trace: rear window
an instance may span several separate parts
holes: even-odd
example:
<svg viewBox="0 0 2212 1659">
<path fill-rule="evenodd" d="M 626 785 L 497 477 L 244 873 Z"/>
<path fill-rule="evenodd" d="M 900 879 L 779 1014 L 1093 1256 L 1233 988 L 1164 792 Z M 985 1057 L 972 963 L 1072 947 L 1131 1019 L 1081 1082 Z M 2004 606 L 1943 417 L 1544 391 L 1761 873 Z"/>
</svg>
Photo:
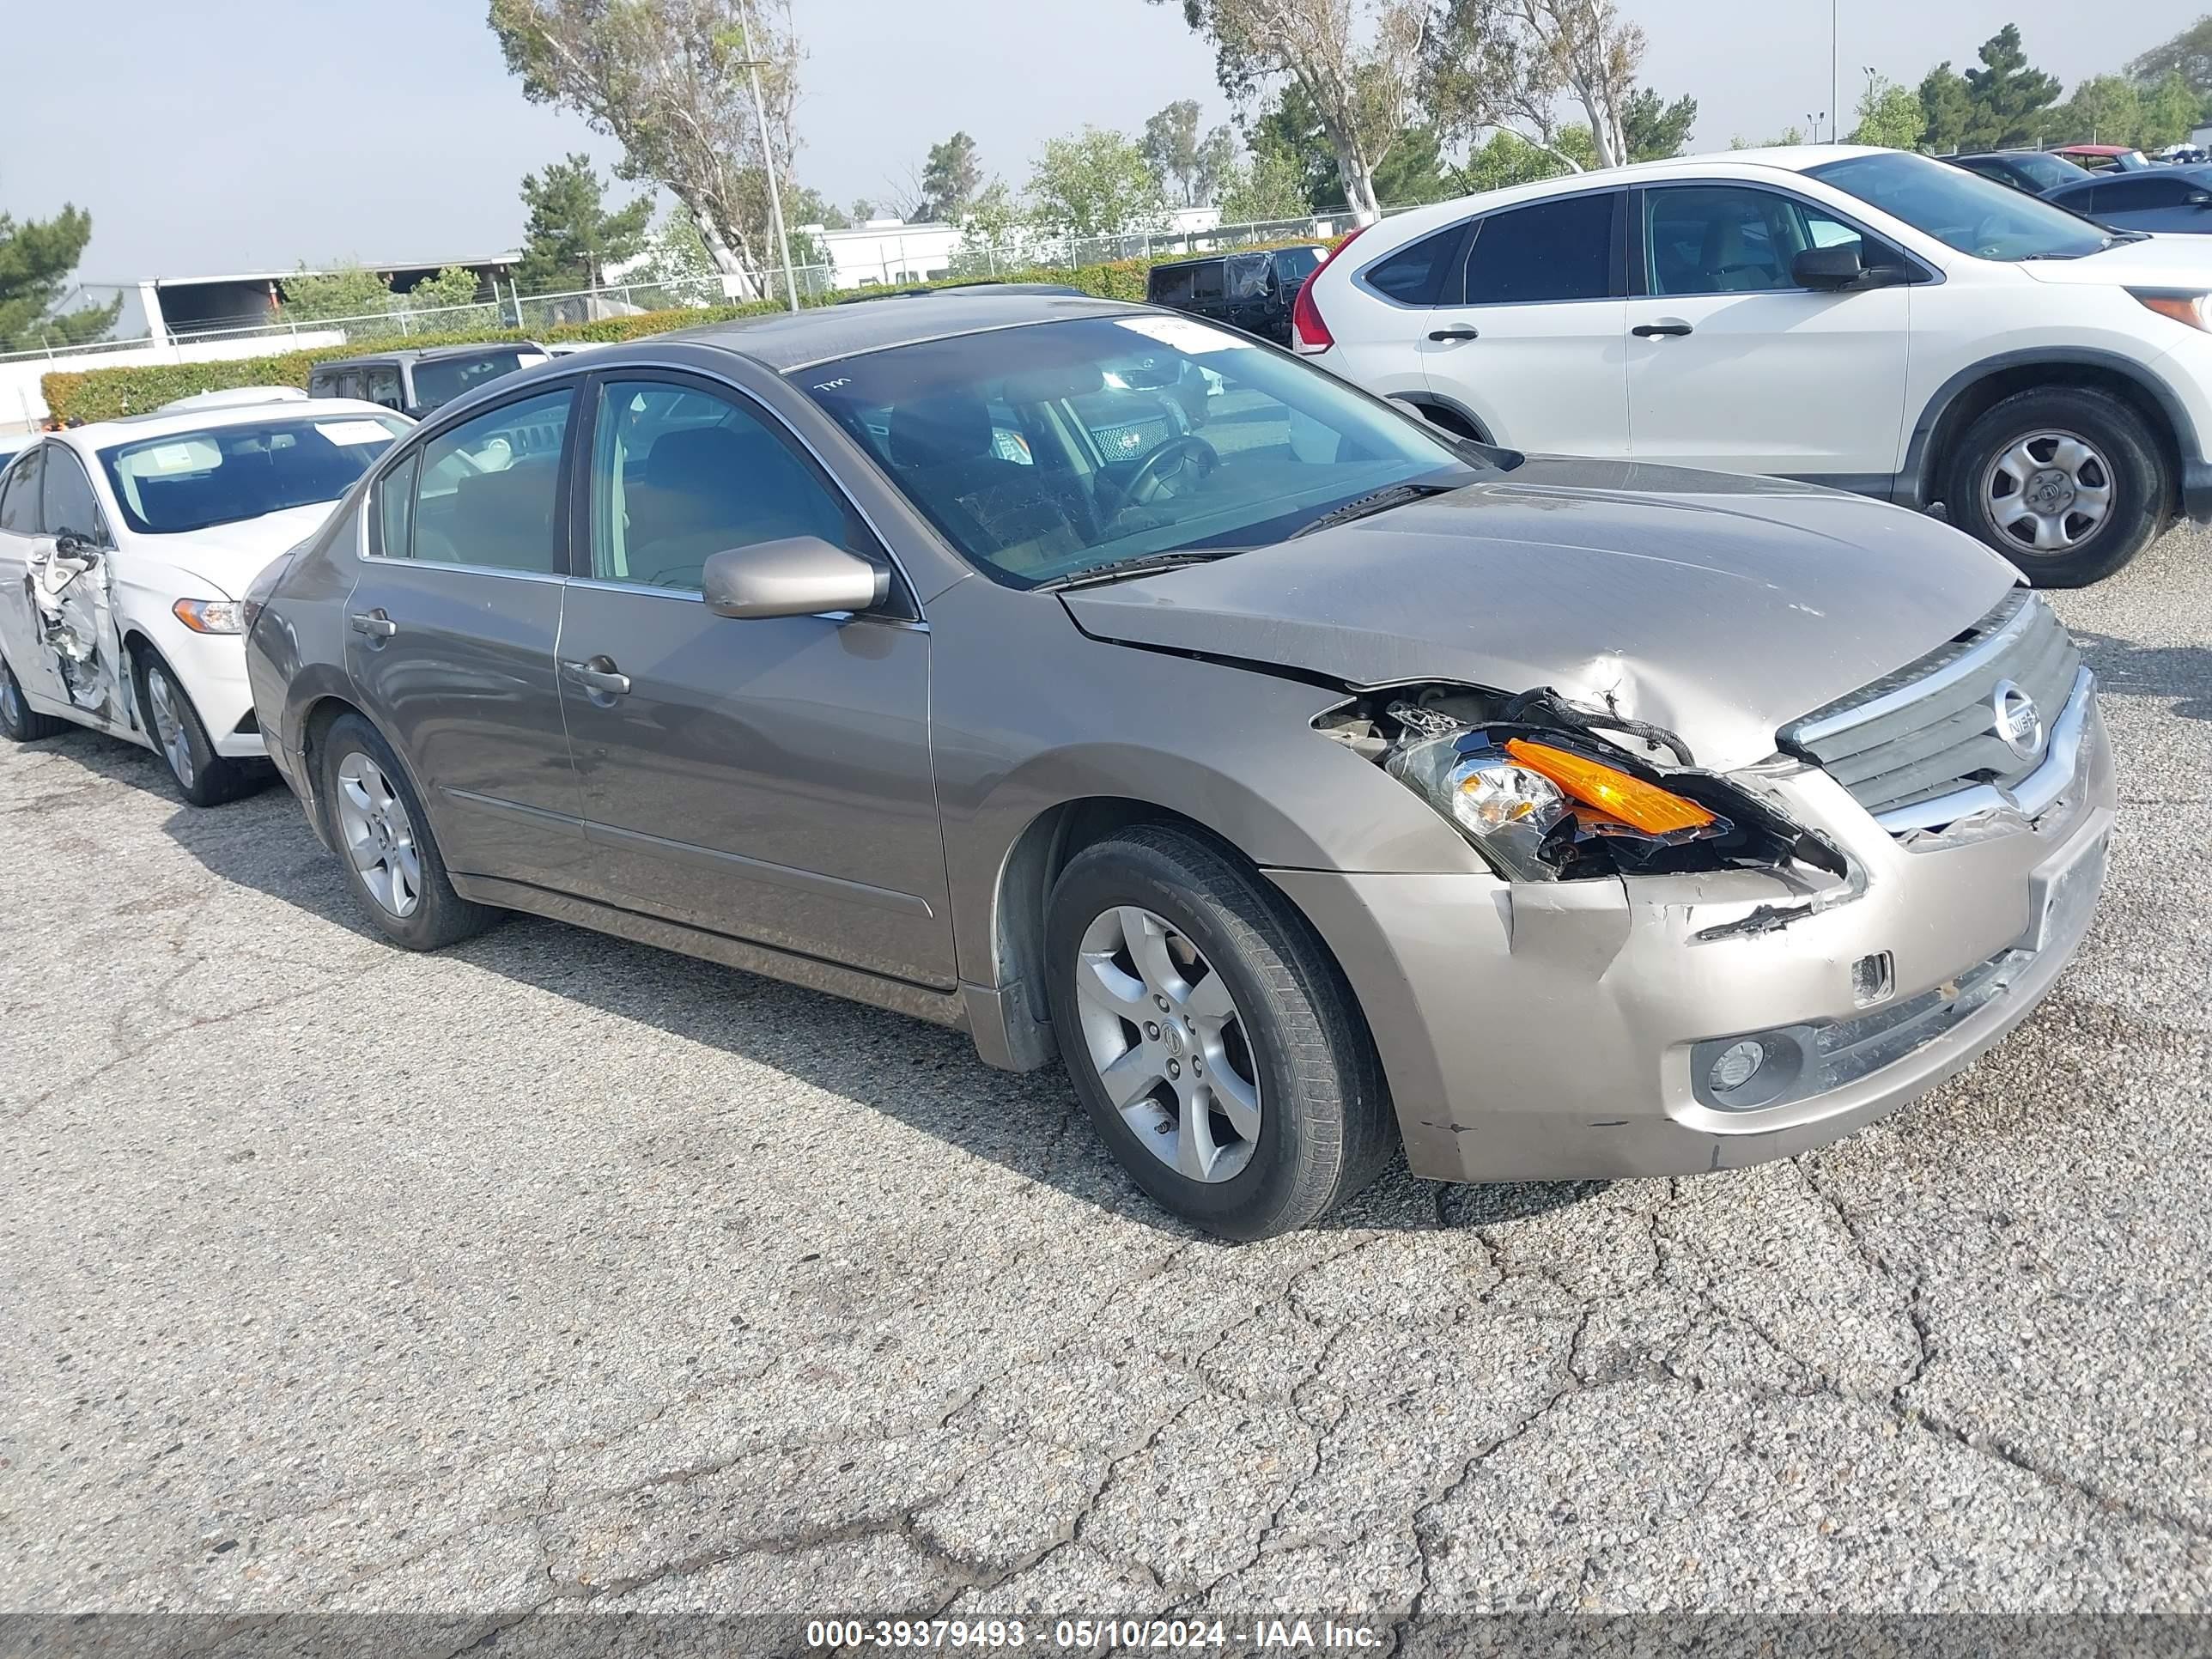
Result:
<svg viewBox="0 0 2212 1659">
<path fill-rule="evenodd" d="M 422 412 L 438 408 L 480 386 L 525 368 L 549 361 L 544 353 L 537 350 L 508 347 L 416 363 L 413 372 L 416 404 Z"/>
<path fill-rule="evenodd" d="M 1367 286 L 1405 305 L 1426 306 L 1445 302 L 1442 283 L 1455 256 L 1466 229 L 1462 223 L 1413 243 L 1368 268 L 1363 276 Z"/>
<path fill-rule="evenodd" d="M 1613 248 L 1616 194 L 1609 192 L 1546 201 L 1497 213 L 1481 221 L 1466 265 L 1466 303 L 1476 305 L 1599 300 L 1614 293 Z"/>
<path fill-rule="evenodd" d="M 341 416 L 182 431 L 104 448 L 98 453 L 124 517 L 133 531 L 150 534 L 184 533 L 292 508 L 335 501 L 408 427 L 396 417 Z"/>
</svg>

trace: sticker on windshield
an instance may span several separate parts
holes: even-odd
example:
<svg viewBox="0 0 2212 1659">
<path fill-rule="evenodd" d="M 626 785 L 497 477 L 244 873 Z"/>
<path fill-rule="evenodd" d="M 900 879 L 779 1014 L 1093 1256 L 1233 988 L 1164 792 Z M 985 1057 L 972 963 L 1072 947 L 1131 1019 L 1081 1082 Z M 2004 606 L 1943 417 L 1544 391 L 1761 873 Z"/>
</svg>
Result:
<svg viewBox="0 0 2212 1659">
<path fill-rule="evenodd" d="M 316 422 L 316 430 L 325 439 L 335 445 L 348 446 L 387 443 L 392 441 L 393 434 L 379 422 L 369 419 Z"/>
<path fill-rule="evenodd" d="M 1115 319 L 1121 327 L 1146 336 L 1180 351 L 1194 355 L 1253 347 L 1255 341 L 1183 317 L 1149 317 Z"/>
</svg>

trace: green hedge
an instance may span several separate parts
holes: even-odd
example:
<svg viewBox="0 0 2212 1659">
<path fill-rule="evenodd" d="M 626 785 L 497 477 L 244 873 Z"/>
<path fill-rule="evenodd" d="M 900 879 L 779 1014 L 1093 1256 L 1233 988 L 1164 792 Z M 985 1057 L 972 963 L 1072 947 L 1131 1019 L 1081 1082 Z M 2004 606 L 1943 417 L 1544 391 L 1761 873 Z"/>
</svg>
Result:
<svg viewBox="0 0 2212 1659">
<path fill-rule="evenodd" d="M 145 365 L 49 373 L 40 380 L 44 398 L 52 416 L 92 422 L 149 410 L 177 398 L 207 391 L 247 386 L 286 385 L 306 389 L 312 368 L 319 362 L 385 349 L 410 349 L 520 340 L 526 337 L 514 329 L 411 337 L 389 341 L 293 350 L 263 356 L 179 365 Z M 545 343 L 618 342 L 783 308 L 780 302 L 762 301 L 747 304 L 661 311 L 562 326 L 532 337 Z M 1006 274 L 1004 282 L 1062 283 L 1104 298 L 1141 301 L 1145 295 L 1146 274 L 1153 264 L 1190 256 L 1176 255 L 1073 267 L 1041 267 Z M 977 279 L 948 276 L 929 286 L 949 286 Z M 841 292 L 806 304 L 825 304 L 852 297 Z"/>
</svg>

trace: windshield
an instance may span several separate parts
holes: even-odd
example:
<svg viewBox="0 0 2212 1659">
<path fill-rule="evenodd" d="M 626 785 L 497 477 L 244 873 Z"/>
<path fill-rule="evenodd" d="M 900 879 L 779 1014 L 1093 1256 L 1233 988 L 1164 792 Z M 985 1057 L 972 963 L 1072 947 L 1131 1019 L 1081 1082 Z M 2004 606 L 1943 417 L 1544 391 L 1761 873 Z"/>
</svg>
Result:
<svg viewBox="0 0 2212 1659">
<path fill-rule="evenodd" d="M 544 352 L 512 347 L 488 349 L 481 352 L 416 362 L 413 371 L 416 407 L 426 414 L 480 385 L 530 366 L 549 361 Z"/>
<path fill-rule="evenodd" d="M 1437 435 L 1322 372 L 1243 336 L 1182 317 L 1135 313 L 1017 327 L 891 349 L 797 371 L 792 377 L 878 460 L 895 483 L 967 557 L 999 580 L 1020 587 L 1173 551 L 1228 552 L 1280 540 L 1328 510 L 1385 487 L 1413 481 L 1461 484 L 1489 473 Z"/>
<path fill-rule="evenodd" d="M 1809 169 L 1809 175 L 1865 201 L 1963 253 L 1994 261 L 2070 258 L 2099 252 L 2113 239 L 2086 220 L 1979 174 L 1917 155 L 1890 151 L 1846 158 Z"/>
<path fill-rule="evenodd" d="M 178 432 L 101 449 L 98 453 L 127 525 L 142 535 L 182 533 L 257 518 L 289 508 L 336 501 L 409 425 L 397 416 L 343 416 L 290 419 Z"/>
</svg>

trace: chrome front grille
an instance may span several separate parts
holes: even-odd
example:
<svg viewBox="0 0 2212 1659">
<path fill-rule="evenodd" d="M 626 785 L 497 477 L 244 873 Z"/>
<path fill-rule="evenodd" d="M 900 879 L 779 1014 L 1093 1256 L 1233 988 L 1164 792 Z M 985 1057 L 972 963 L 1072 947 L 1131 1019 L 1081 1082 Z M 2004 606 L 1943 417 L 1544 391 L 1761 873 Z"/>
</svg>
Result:
<svg viewBox="0 0 2212 1659">
<path fill-rule="evenodd" d="M 2083 675 L 2079 648 L 2044 600 L 2018 588 L 1982 621 L 1934 653 L 1794 723 L 1778 734 L 1782 748 L 1817 763 L 1893 830 L 1945 822 L 1939 807 L 2009 804 L 2063 742 L 2069 750 L 2077 740 L 2082 710 L 2069 709 Z"/>
</svg>

